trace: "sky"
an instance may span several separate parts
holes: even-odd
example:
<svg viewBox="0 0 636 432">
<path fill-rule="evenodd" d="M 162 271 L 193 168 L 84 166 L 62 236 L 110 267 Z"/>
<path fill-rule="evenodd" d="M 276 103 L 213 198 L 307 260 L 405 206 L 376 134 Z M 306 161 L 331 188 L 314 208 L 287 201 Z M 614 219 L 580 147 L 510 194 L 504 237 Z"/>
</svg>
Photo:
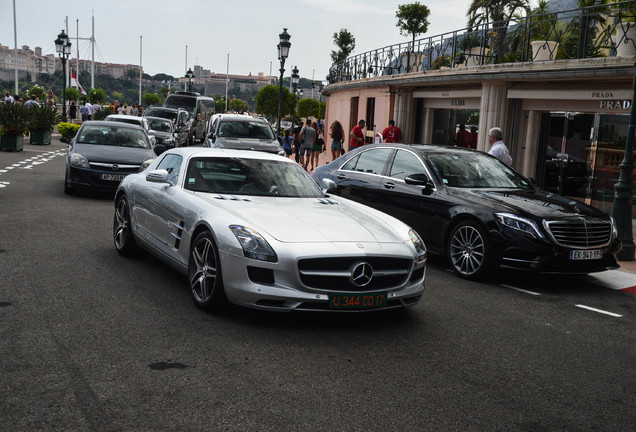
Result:
<svg viewBox="0 0 636 432">
<path fill-rule="evenodd" d="M 290 76 L 292 67 L 297 65 L 301 77 L 324 81 L 331 65 L 330 52 L 335 49 L 333 34 L 345 28 L 354 35 L 356 42 L 355 54 L 411 40 L 400 34 L 395 16 L 399 4 L 411 3 L 415 0 L 166 0 L 68 0 L 61 2 L 49 0 L 0 0 L 0 44 L 14 48 L 13 3 L 16 7 L 17 46 L 41 47 L 44 54 L 55 53 L 54 41 L 68 20 L 68 33 L 72 38 L 73 58 L 76 52 L 77 20 L 79 20 L 79 38 L 89 38 L 91 34 L 91 15 L 95 17 L 95 61 L 137 65 L 141 62 L 145 72 L 151 76 L 162 72 L 180 78 L 188 68 L 197 64 L 216 73 L 226 73 L 229 54 L 229 74 L 240 75 L 264 73 L 279 76 L 280 64 L 276 54 L 279 35 L 285 27 L 291 36 L 290 54 L 285 64 L 285 76 Z M 428 31 L 424 37 L 466 28 L 466 12 L 471 0 L 419 0 L 431 10 Z M 86 40 L 79 40 L 79 56 L 83 59 L 91 59 L 90 43 Z"/>
</svg>

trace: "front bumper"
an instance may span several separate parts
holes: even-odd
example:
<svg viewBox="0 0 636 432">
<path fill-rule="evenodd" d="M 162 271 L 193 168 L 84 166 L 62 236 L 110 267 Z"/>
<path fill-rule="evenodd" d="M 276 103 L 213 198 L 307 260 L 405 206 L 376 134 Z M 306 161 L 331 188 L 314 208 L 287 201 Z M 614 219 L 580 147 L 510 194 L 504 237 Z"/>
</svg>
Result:
<svg viewBox="0 0 636 432">
<path fill-rule="evenodd" d="M 401 308 L 414 305 L 419 301 L 424 290 L 426 263 L 416 264 L 412 256 L 404 256 L 404 245 L 383 245 L 382 251 L 367 245 L 365 252 L 361 253 L 358 245 L 346 243 L 335 245 L 328 243 L 310 246 L 303 244 L 288 245 L 284 253 L 277 250 L 278 262 L 274 263 L 250 259 L 227 251 L 220 251 L 223 281 L 226 295 L 230 302 L 241 306 L 258 309 L 283 312 L 296 311 L 335 311 L 357 312 Z M 411 260 L 408 272 L 401 282 L 380 287 L 375 286 L 367 291 L 363 288 L 353 286 L 348 290 L 334 283 L 335 288 L 310 286 L 304 283 L 298 267 L 300 261 L 324 258 L 328 259 L 356 261 L 372 261 L 384 258 L 405 258 Z M 335 310 L 329 308 L 329 294 L 361 294 L 385 292 L 388 300 L 382 308 Z M 307 253 L 307 249 L 313 249 L 312 253 Z"/>
</svg>

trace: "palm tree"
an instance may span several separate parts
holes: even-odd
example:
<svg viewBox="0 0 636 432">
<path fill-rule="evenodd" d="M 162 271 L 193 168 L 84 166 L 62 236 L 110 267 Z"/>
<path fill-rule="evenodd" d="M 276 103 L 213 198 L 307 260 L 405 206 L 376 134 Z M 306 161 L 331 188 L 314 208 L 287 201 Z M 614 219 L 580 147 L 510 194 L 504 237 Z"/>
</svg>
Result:
<svg viewBox="0 0 636 432">
<path fill-rule="evenodd" d="M 495 63 L 503 54 L 505 46 L 505 38 L 511 18 L 520 11 L 525 12 L 526 14 L 530 12 L 530 4 L 529 0 L 473 0 L 467 12 L 468 22 L 468 27 L 483 25 L 487 28 L 491 28 L 490 33 L 492 40 L 492 50 Z"/>
</svg>

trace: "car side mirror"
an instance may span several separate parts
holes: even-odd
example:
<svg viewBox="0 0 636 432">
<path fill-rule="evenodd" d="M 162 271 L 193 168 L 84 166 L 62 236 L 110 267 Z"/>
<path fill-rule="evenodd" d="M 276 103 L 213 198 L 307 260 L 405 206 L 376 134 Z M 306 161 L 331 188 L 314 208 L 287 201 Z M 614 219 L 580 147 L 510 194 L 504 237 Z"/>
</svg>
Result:
<svg viewBox="0 0 636 432">
<path fill-rule="evenodd" d="M 168 171 L 166 170 L 153 170 L 146 175 L 146 179 L 148 182 L 157 183 L 170 183 L 168 180 Z"/>
<path fill-rule="evenodd" d="M 148 135 L 156 136 L 156 131 L 154 130 L 148 130 Z"/>
<path fill-rule="evenodd" d="M 330 193 L 334 194 L 338 191 L 338 187 L 336 183 L 332 180 L 327 178 L 323 178 L 322 180 L 323 192 L 327 194 Z"/>
<path fill-rule="evenodd" d="M 426 195 L 431 194 L 434 188 L 434 185 L 427 175 L 424 173 L 417 173 L 408 176 L 404 178 L 405 183 L 410 185 L 421 186 L 423 187 L 422 194 Z"/>
</svg>

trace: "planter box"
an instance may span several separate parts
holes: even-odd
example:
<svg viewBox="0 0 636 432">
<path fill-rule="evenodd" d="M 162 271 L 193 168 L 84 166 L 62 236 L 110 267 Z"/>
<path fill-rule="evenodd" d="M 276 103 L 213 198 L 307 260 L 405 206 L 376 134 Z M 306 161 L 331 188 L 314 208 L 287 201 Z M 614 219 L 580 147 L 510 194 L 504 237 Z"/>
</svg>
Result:
<svg viewBox="0 0 636 432">
<path fill-rule="evenodd" d="M 30 144 L 43 145 L 50 145 L 51 143 L 51 132 L 49 131 L 31 131 L 30 134 Z"/>
<path fill-rule="evenodd" d="M 23 150 L 24 138 L 22 135 L 18 136 L 10 136 L 4 135 L 0 137 L 0 150 L 6 150 L 15 152 Z"/>
<path fill-rule="evenodd" d="M 531 41 L 533 57 L 532 55 L 532 61 L 539 61 L 554 60 L 556 57 L 559 45 L 559 43 L 554 41 Z"/>
<path fill-rule="evenodd" d="M 617 33 L 615 37 L 616 43 L 616 55 L 619 57 L 630 57 L 636 55 L 636 23 L 624 23 L 617 26 Z"/>
</svg>

